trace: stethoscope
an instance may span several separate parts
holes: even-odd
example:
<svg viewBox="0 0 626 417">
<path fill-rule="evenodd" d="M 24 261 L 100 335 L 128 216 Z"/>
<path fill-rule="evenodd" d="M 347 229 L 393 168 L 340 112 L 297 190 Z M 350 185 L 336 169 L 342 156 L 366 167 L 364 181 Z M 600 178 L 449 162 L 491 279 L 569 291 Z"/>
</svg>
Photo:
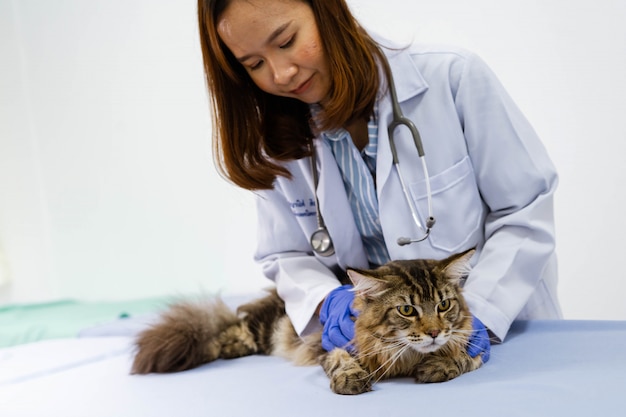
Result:
<svg viewBox="0 0 626 417">
<path fill-rule="evenodd" d="M 401 237 L 397 238 L 397 244 L 401 246 L 426 240 L 429 236 L 430 232 L 436 221 L 432 211 L 432 196 L 430 180 L 426 163 L 424 150 L 419 132 L 415 124 L 403 115 L 398 100 L 393 77 L 387 60 L 383 59 L 386 73 L 389 84 L 389 89 L 391 98 L 393 118 L 388 127 L 389 142 L 392 154 L 393 164 L 398 174 L 405 199 L 410 209 L 412 217 L 419 230 L 423 231 L 422 237 L 417 238 Z M 410 130 L 422 167 L 426 184 L 428 211 L 428 216 L 425 227 L 421 224 L 416 209 L 408 191 L 401 171 L 395 143 L 394 133 L 395 129 L 403 124 Z M 312 144 L 310 144 L 311 157 L 310 159 L 314 185 L 314 193 L 317 215 L 317 228 L 311 236 L 310 243 L 313 250 L 316 254 L 326 257 L 334 254 L 334 248 L 333 243 L 322 216 L 317 195 L 318 179 L 316 156 Z"/>
</svg>

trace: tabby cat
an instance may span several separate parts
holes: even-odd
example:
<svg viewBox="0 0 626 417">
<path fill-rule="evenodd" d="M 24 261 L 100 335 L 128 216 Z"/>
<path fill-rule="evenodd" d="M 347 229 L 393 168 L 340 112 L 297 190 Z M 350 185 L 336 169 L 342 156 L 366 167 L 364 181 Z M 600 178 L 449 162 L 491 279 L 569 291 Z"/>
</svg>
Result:
<svg viewBox="0 0 626 417">
<path fill-rule="evenodd" d="M 174 372 L 189 369 L 220 358 L 233 358 L 256 354 L 269 354 L 285 357 L 300 365 L 321 364 L 329 378 L 332 391 L 339 394 L 360 394 L 371 390 L 372 384 L 378 380 L 400 376 L 414 377 L 417 382 L 443 382 L 478 368 L 482 365 L 481 354 L 472 359 L 465 350 L 472 330 L 472 317 L 461 293 L 461 282 L 469 272 L 469 261 L 474 251 L 470 250 L 442 260 L 413 260 L 393 261 L 374 270 L 348 269 L 347 273 L 354 285 L 355 296 L 354 307 L 360 312 L 355 321 L 354 355 L 343 349 L 335 349 L 329 353 L 322 350 L 320 333 L 299 338 L 285 313 L 284 304 L 275 291 L 263 298 L 240 306 L 235 314 L 218 298 L 205 305 L 185 302 L 174 305 L 163 313 L 157 323 L 140 333 L 136 341 L 137 350 L 132 369 L 135 374 Z"/>
</svg>

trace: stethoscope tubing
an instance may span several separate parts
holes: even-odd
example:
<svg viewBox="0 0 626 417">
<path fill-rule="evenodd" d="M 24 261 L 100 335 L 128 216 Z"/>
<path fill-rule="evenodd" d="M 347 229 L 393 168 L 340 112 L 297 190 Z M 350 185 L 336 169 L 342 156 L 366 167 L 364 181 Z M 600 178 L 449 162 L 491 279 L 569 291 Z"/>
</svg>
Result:
<svg viewBox="0 0 626 417">
<path fill-rule="evenodd" d="M 432 193 L 429 175 L 425 158 L 425 154 L 419 131 L 414 123 L 403 115 L 397 96 L 394 79 L 388 62 L 383 58 L 383 63 L 388 82 L 388 86 L 391 99 L 393 119 L 388 126 L 388 134 L 393 163 L 399 178 L 404 197 L 409 207 L 413 219 L 416 225 L 424 234 L 418 238 L 399 237 L 396 243 L 401 246 L 412 243 L 424 241 L 429 237 L 431 229 L 435 223 L 435 219 L 433 215 Z M 402 125 L 409 129 L 421 163 L 424 175 L 427 195 L 428 217 L 425 226 L 420 222 L 415 205 L 410 195 L 401 171 L 394 135 L 396 129 Z M 317 194 L 318 178 L 315 150 L 313 144 L 309 143 L 311 167 L 313 179 L 314 195 L 317 213 L 317 230 L 311 235 L 310 242 L 315 253 L 321 256 L 331 256 L 334 252 L 333 243 L 322 216 Z"/>
</svg>

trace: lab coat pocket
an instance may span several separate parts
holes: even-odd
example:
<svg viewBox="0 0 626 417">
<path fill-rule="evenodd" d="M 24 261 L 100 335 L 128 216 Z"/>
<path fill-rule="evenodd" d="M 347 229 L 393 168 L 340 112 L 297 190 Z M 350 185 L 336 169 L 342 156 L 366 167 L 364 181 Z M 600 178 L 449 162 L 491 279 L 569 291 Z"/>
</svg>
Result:
<svg viewBox="0 0 626 417">
<path fill-rule="evenodd" d="M 429 240 L 433 247 L 450 252 L 455 252 L 465 247 L 469 241 L 475 242 L 483 214 L 483 207 L 469 156 L 440 173 L 430 177 L 433 205 L 433 215 L 437 221 L 431 232 Z M 426 184 L 424 180 L 409 185 L 410 190 L 421 221 L 428 217 L 428 204 Z"/>
</svg>

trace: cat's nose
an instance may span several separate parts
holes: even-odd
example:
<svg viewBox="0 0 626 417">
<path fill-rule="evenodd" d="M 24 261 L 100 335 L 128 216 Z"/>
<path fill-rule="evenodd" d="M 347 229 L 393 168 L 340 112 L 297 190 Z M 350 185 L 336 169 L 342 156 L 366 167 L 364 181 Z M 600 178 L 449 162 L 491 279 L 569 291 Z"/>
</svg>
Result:
<svg viewBox="0 0 626 417">
<path fill-rule="evenodd" d="M 440 334 L 440 330 L 434 329 L 432 330 L 427 331 L 427 335 L 428 334 L 434 339 Z"/>
</svg>

